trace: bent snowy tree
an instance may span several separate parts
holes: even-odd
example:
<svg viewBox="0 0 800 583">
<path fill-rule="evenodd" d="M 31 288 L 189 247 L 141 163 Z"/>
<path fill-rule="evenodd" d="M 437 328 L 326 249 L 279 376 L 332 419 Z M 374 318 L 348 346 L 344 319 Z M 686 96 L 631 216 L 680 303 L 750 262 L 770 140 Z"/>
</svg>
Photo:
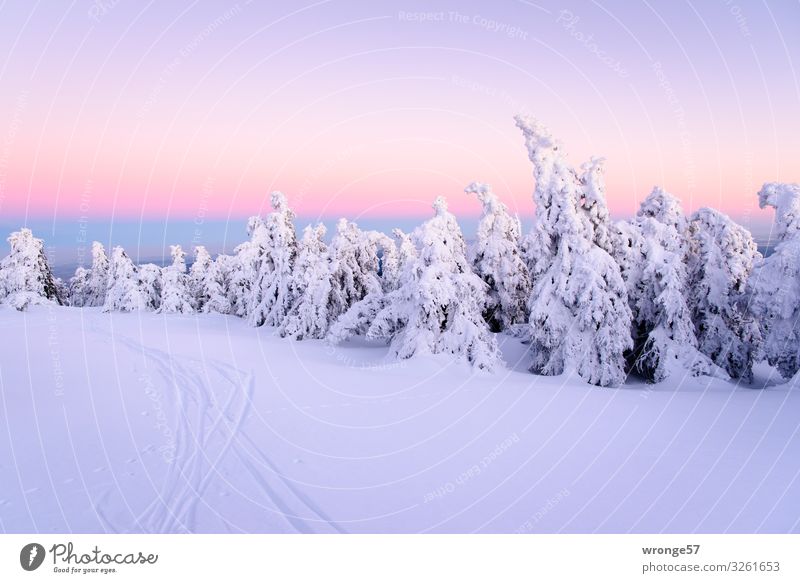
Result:
<svg viewBox="0 0 800 583">
<path fill-rule="evenodd" d="M 778 241 L 773 254 L 757 262 L 750 280 L 750 291 L 753 311 L 764 327 L 764 353 L 769 363 L 777 368 L 783 377 L 788 379 L 795 375 L 800 368 L 800 274 L 800 184 L 766 183 L 758 193 L 760 208 L 771 207 L 775 209 L 775 234 Z"/>
<path fill-rule="evenodd" d="M 530 296 L 530 278 L 527 267 L 521 255 L 520 249 L 521 227 L 519 219 L 510 215 L 506 207 L 492 191 L 490 185 L 474 182 L 466 187 L 465 192 L 476 196 L 483 206 L 483 212 L 478 228 L 476 242 L 470 253 L 470 261 L 474 271 L 484 280 L 488 287 L 483 315 L 493 332 L 498 332 L 527 321 L 527 303 Z"/>
<path fill-rule="evenodd" d="M 535 179 L 534 201 L 536 205 L 536 214 L 528 253 L 536 257 L 533 267 L 533 288 L 529 302 L 529 332 L 532 348 L 532 372 L 555 376 L 571 368 L 590 383 L 605 386 L 617 386 L 625 380 L 624 351 L 631 347 L 630 328 L 631 316 L 625 287 L 619 267 L 607 250 L 600 245 L 609 229 L 602 182 L 590 174 L 599 171 L 595 163 L 586 168 L 589 175 L 581 177 L 569 166 L 563 150 L 546 127 L 533 118 L 518 116 L 516 121 L 524 136 Z"/>
</svg>

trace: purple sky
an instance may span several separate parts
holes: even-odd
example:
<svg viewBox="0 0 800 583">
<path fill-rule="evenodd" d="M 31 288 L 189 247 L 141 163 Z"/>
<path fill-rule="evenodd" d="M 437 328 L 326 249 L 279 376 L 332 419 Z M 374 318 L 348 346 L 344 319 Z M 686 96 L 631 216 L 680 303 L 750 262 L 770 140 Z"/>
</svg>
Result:
<svg viewBox="0 0 800 583">
<path fill-rule="evenodd" d="M 533 214 L 531 170 L 512 115 L 528 111 L 546 122 L 563 142 L 576 166 L 593 154 L 606 156 L 610 207 L 615 216 L 628 215 L 656 183 L 682 198 L 687 211 L 710 204 L 752 227 L 768 223 L 772 214 L 758 209 L 755 193 L 763 181 L 797 181 L 800 149 L 799 2 L 450 2 L 135 2 L 128 0 L 101 0 L 56 3 L 11 1 L 0 5 L 0 223 L 81 216 L 94 220 L 240 218 L 263 210 L 269 190 L 282 189 L 301 216 L 421 217 L 430 214 L 430 200 L 442 193 L 459 216 L 475 216 L 479 205 L 461 192 L 472 179 L 491 183 L 506 202 L 525 217 Z"/>
</svg>

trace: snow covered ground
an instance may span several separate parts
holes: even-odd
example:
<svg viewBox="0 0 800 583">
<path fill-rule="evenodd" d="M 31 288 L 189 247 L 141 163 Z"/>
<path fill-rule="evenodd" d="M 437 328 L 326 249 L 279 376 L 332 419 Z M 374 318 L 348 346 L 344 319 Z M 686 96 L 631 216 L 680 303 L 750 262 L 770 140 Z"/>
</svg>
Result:
<svg viewBox="0 0 800 583">
<path fill-rule="evenodd" d="M 96 310 L 42 305 L 21 313 L 0 305 L 0 328 L 5 339 L 0 357 L 0 530 L 7 532 L 617 532 L 783 532 L 800 530 L 800 391 L 777 383 L 768 367 L 758 368 L 754 387 L 739 386 L 709 378 L 684 378 L 653 386 L 631 382 L 618 389 L 597 388 L 571 377 L 540 377 L 528 373 L 526 347 L 508 336 L 501 339 L 506 368 L 489 375 L 444 357 L 392 362 L 385 346 L 354 342 L 333 348 L 320 341 L 295 342 L 275 337 L 269 328 L 254 329 L 238 318 L 216 315 L 105 314 Z"/>
</svg>

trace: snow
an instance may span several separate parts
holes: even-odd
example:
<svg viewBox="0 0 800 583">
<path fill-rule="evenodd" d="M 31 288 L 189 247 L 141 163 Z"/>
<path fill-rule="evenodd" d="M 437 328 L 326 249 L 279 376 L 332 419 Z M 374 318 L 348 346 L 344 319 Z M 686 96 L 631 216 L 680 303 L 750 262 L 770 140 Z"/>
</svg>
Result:
<svg viewBox="0 0 800 583">
<path fill-rule="evenodd" d="M 357 339 L 334 347 L 320 340 L 293 341 L 278 337 L 272 327 L 251 328 L 244 319 L 216 314 L 103 313 L 101 309 L 50 305 L 31 305 L 25 313 L 0 305 L 0 325 L 9 341 L 0 353 L 0 529 L 6 532 L 776 532 L 798 531 L 800 508 L 798 391 L 763 364 L 756 366 L 754 385 L 739 385 L 716 378 L 675 375 L 655 386 L 630 382 L 616 389 L 594 387 L 571 374 L 548 377 L 529 374 L 529 347 L 509 336 L 499 336 L 505 365 L 490 375 L 443 354 L 396 362 L 385 345 Z"/>
<path fill-rule="evenodd" d="M 800 331 L 797 326 L 800 304 L 797 300 L 800 296 L 800 254 L 800 184 L 766 183 L 758 193 L 761 207 L 770 206 L 775 208 L 775 230 L 779 239 L 772 254 L 756 262 L 752 275 L 748 282 L 749 294 L 752 298 L 751 309 L 764 328 L 764 343 L 763 350 L 768 361 L 779 369 L 784 377 L 788 379 L 796 375 L 800 369 Z"/>
<path fill-rule="evenodd" d="M 123 248 L 92 244 L 92 269 L 80 267 L 69 282 L 54 278 L 42 242 L 26 227 L 8 237 L 11 253 L 0 262 L 0 323 L 7 344 L 0 353 L 0 388 L 6 432 L 0 432 L 0 529 L 8 531 L 114 532 L 778 532 L 798 530 L 796 384 L 799 374 L 800 185 L 768 183 L 758 192 L 760 207 L 774 206 L 780 240 L 773 254 L 763 259 L 747 231 L 716 211 L 703 208 L 687 220 L 678 199 L 656 186 L 633 219 L 612 225 L 606 201 L 602 158 L 594 157 L 575 170 L 562 146 L 536 118 L 517 116 L 535 178 L 536 219 L 528 235 L 486 183 L 473 182 L 465 189 L 484 205 L 476 241 L 468 248 L 456 218 L 438 196 L 433 216 L 409 234 L 366 231 L 342 217 L 328 246 L 323 225 L 306 227 L 299 242 L 289 201 L 280 191 L 271 193 L 272 212 L 248 219 L 247 241 L 215 259 L 201 246 L 188 274 L 183 248 L 171 245 L 172 265 L 135 265 Z"/>
<path fill-rule="evenodd" d="M 483 213 L 478 228 L 476 240 L 470 253 L 470 260 L 474 272 L 481 277 L 488 287 L 484 309 L 484 314 L 492 330 L 497 332 L 528 321 L 527 304 L 530 294 L 531 282 L 527 267 L 520 252 L 521 226 L 518 217 L 511 217 L 506 207 L 493 192 L 490 185 L 474 182 L 465 188 L 466 194 L 475 194 L 483 206 Z"/>
<path fill-rule="evenodd" d="M 19 310 L 24 310 L 30 305 L 41 303 L 45 301 L 54 301 L 61 304 L 59 293 L 59 284 L 54 279 L 45 255 L 43 241 L 34 237 L 30 229 L 24 228 L 11 234 L 7 239 L 11 249 L 10 254 L 0 261 L 0 300 L 15 307 Z"/>
<path fill-rule="evenodd" d="M 537 209 L 533 229 L 523 246 L 523 252 L 531 269 L 533 284 L 528 305 L 533 362 L 531 370 L 540 374 L 551 375 L 574 369 L 587 381 L 603 386 L 616 386 L 625 380 L 625 353 L 634 346 L 630 334 L 632 313 L 628 305 L 628 294 L 619 265 L 610 253 L 610 223 L 605 201 L 601 159 L 594 158 L 584 165 L 582 177 L 570 166 L 562 146 L 553 139 L 548 129 L 535 118 L 516 116 L 516 125 L 523 133 L 536 184 L 533 197 Z"/>
<path fill-rule="evenodd" d="M 419 252 L 412 262 L 409 256 L 405 258 L 406 269 L 401 273 L 399 287 L 387 295 L 383 294 L 381 286 L 377 285 L 363 298 L 352 305 L 331 329 L 328 340 L 335 344 L 360 333 L 370 340 L 384 340 L 391 343 L 393 354 L 400 359 L 408 359 L 421 355 L 450 354 L 459 359 L 464 359 L 481 369 L 491 370 L 499 361 L 496 338 L 490 331 L 483 316 L 487 286 L 482 279 L 471 270 L 466 257 L 466 245 L 456 218 L 447 211 L 447 203 L 443 197 L 437 197 L 433 204 L 435 215 L 421 226 L 416 234 Z"/>
</svg>

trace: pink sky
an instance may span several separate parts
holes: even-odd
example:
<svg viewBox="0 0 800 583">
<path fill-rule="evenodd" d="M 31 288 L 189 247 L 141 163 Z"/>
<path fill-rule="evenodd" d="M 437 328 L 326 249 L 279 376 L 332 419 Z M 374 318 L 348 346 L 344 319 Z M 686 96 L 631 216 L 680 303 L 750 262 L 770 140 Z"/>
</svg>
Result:
<svg viewBox="0 0 800 583">
<path fill-rule="evenodd" d="M 508 205 L 523 214 L 533 213 L 531 168 L 512 115 L 523 110 L 537 115 L 563 141 L 576 167 L 593 154 L 606 157 L 609 204 L 615 216 L 628 215 L 656 183 L 682 198 L 687 211 L 710 204 L 744 221 L 764 219 L 755 195 L 762 181 L 799 181 L 800 91 L 795 73 L 800 42 L 788 24 L 800 18 L 800 4 L 752 6 L 735 14 L 728 5 L 672 6 L 505 4 L 322 2 L 312 7 L 291 3 L 225 5 L 211 2 L 180 6 L 134 6 L 103 2 L 72 7 L 3 6 L 0 24 L 0 218 L 61 216 L 118 217 L 241 217 L 261 211 L 271 189 L 283 190 L 299 214 L 309 216 L 426 216 L 435 195 L 444 194 L 457 214 L 476 215 L 479 205 L 461 192 L 473 179 L 491 183 Z M 441 19 L 407 16 L 418 13 L 441 15 Z"/>
</svg>

